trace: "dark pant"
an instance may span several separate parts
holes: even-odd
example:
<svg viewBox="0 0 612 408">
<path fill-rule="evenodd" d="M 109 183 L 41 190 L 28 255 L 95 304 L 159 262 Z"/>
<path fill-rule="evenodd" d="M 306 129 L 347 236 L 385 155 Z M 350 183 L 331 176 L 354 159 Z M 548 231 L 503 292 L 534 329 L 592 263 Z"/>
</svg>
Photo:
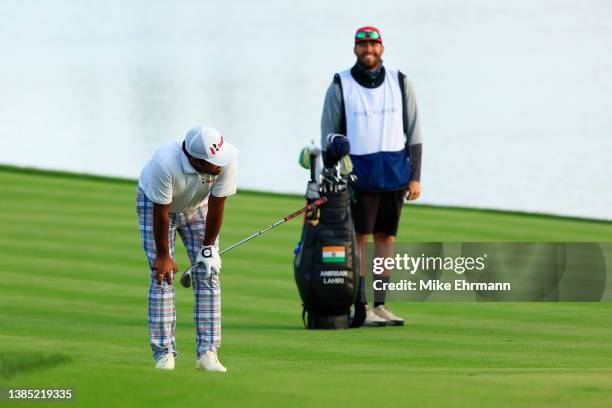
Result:
<svg viewBox="0 0 612 408">
<path fill-rule="evenodd" d="M 369 193 L 367 192 L 356 192 L 355 196 L 357 202 L 351 205 L 352 216 L 357 234 L 363 234 L 382 233 L 388 235 L 396 236 L 402 208 L 406 191 L 405 189 L 390 191 Z"/>
</svg>

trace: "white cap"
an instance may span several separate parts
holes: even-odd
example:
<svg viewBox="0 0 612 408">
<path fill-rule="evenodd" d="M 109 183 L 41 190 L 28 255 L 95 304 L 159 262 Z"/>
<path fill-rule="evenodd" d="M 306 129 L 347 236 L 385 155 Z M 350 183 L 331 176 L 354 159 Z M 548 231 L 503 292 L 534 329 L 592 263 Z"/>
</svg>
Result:
<svg viewBox="0 0 612 408">
<path fill-rule="evenodd" d="M 225 167 L 238 155 L 238 150 L 232 145 L 226 142 L 220 132 L 216 128 L 201 126 L 197 126 L 188 131 L 185 137 L 185 148 L 190 155 L 196 158 L 204 160 L 218 166 Z"/>
</svg>

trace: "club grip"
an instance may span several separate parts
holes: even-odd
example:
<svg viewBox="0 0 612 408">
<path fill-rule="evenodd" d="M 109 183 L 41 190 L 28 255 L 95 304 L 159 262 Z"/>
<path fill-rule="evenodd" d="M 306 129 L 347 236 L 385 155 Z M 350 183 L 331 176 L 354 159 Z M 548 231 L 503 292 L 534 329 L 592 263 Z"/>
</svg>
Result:
<svg viewBox="0 0 612 408">
<path fill-rule="evenodd" d="M 312 209 L 312 208 L 322 204 L 326 202 L 328 198 L 324 196 L 299 210 L 289 215 L 282 220 L 287 221 L 303 213 Z"/>
</svg>

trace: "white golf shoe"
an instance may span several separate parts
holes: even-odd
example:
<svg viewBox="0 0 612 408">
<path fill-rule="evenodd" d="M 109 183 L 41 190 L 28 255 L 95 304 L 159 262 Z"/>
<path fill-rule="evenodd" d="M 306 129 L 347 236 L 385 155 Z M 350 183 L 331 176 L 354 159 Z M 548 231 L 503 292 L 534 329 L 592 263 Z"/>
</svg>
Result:
<svg viewBox="0 0 612 408">
<path fill-rule="evenodd" d="M 386 305 L 382 304 L 374 308 L 374 313 L 381 318 L 385 320 L 388 325 L 397 326 L 404 326 L 404 319 L 394 314 Z"/>
<path fill-rule="evenodd" d="M 154 367 L 157 369 L 170 370 L 174 370 L 175 368 L 175 358 L 173 353 L 167 353 L 162 356 L 157 362 L 156 366 Z"/>
<path fill-rule="evenodd" d="M 196 369 L 203 369 L 207 371 L 216 372 L 227 372 L 227 369 L 219 362 L 216 351 L 209 351 L 202 355 L 196 362 Z"/>
<path fill-rule="evenodd" d="M 379 316 L 371 309 L 369 305 L 365 305 L 366 311 L 366 317 L 363 325 L 365 326 L 374 327 L 384 326 L 387 324 L 387 320 Z"/>
</svg>

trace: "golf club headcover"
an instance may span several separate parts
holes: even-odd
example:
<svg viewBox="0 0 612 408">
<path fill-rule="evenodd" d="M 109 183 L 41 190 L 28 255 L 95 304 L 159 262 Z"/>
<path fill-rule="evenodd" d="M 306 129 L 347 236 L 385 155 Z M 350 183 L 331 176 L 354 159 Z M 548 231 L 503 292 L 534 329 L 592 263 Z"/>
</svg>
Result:
<svg viewBox="0 0 612 408">
<path fill-rule="evenodd" d="M 221 270 L 221 259 L 215 246 L 202 246 L 196 258 L 196 262 L 202 264 L 204 271 L 204 278 L 209 279 L 213 274 L 218 275 Z"/>
<path fill-rule="evenodd" d="M 308 147 L 304 147 L 301 151 L 298 160 L 299 165 L 303 168 L 306 169 L 310 169 L 311 165 L 311 149 Z"/>
<path fill-rule="evenodd" d="M 336 134 L 329 134 L 327 137 L 328 144 L 327 146 L 325 158 L 325 167 L 332 167 L 336 165 L 341 158 L 349 154 L 350 150 L 350 144 L 349 140 L 346 135 Z"/>
<path fill-rule="evenodd" d="M 319 188 L 315 181 L 308 181 L 307 186 L 307 188 L 305 196 L 306 199 L 312 201 L 320 199 Z"/>
<path fill-rule="evenodd" d="M 343 176 L 347 176 L 352 173 L 353 169 L 353 164 L 351 159 L 349 155 L 346 155 L 340 159 L 340 174 Z"/>
</svg>

